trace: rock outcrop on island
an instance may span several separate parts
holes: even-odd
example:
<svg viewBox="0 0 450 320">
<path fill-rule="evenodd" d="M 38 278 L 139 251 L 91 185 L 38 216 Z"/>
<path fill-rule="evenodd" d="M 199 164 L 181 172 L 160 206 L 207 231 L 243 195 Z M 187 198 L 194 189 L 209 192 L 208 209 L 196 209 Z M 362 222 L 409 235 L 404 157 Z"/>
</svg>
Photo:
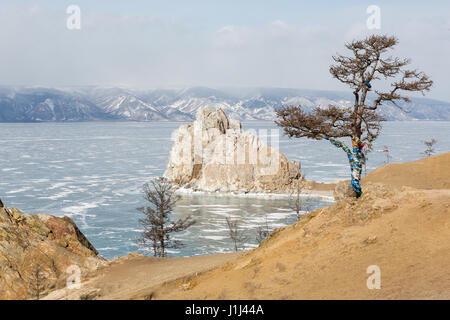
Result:
<svg viewBox="0 0 450 320">
<path fill-rule="evenodd" d="M 256 132 L 244 131 L 239 121 L 228 118 L 222 109 L 212 110 L 199 109 L 196 115 L 196 120 L 187 125 L 181 126 L 174 135 L 174 144 L 171 151 L 167 169 L 163 176 L 182 186 L 196 190 L 212 192 L 286 192 L 303 179 L 300 169 L 300 163 L 295 161 L 287 161 L 286 157 L 278 150 L 267 145 L 264 140 L 257 137 Z M 263 138 L 267 139 L 268 133 L 264 132 Z M 275 138 L 274 143 L 279 143 Z"/>
<path fill-rule="evenodd" d="M 65 287 L 68 279 L 72 276 L 80 275 L 81 279 L 92 271 L 105 264 L 105 260 L 98 256 L 98 252 L 81 232 L 69 217 L 61 218 L 44 214 L 33 215 L 23 213 L 13 207 L 10 211 L 7 207 L 0 207 L 0 299 L 36 299 L 39 295 L 41 297 L 51 290 Z"/>
</svg>

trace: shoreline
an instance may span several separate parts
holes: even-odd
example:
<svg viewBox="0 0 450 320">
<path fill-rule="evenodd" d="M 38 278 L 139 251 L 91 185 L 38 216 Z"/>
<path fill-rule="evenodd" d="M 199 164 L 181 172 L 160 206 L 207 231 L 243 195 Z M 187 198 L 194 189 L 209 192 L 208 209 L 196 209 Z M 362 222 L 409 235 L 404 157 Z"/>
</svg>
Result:
<svg viewBox="0 0 450 320">
<path fill-rule="evenodd" d="M 282 193 L 248 192 L 246 193 L 242 191 L 210 191 L 196 190 L 189 188 L 180 187 L 176 192 L 177 194 L 185 196 L 200 196 L 223 197 L 255 198 L 282 199 L 289 198 L 293 195 L 289 193 Z M 333 202 L 335 202 L 332 190 L 318 190 L 312 189 L 300 194 L 300 197 L 305 198 L 311 198 Z"/>
</svg>

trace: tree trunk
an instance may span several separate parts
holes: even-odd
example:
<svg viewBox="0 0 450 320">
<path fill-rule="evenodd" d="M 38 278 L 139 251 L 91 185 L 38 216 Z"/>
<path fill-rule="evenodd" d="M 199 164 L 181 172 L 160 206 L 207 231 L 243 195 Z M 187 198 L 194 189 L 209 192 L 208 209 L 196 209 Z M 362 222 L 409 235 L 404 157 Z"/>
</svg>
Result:
<svg viewBox="0 0 450 320">
<path fill-rule="evenodd" d="M 325 139 L 330 141 L 333 145 L 344 150 L 346 153 L 349 161 L 351 172 L 351 187 L 355 192 L 358 199 L 362 193 L 362 189 L 360 185 L 361 174 L 362 170 L 362 166 L 364 162 L 364 156 L 362 152 L 362 148 L 360 139 L 356 137 L 352 137 L 352 142 L 353 150 L 350 150 L 344 143 L 340 141 L 327 136 L 325 136 Z"/>
<path fill-rule="evenodd" d="M 364 156 L 362 152 L 363 147 L 361 141 L 358 137 L 353 137 L 352 140 L 353 151 L 352 154 L 352 160 L 350 164 L 351 168 L 351 175 L 352 179 L 351 181 L 351 185 L 353 189 L 356 193 L 358 199 L 362 193 L 362 189 L 360 185 L 361 174 L 362 172 L 362 167 L 364 163 Z"/>
<path fill-rule="evenodd" d="M 160 256 L 163 257 L 165 257 L 165 246 L 164 235 L 164 231 L 162 231 L 162 235 L 160 239 L 160 243 L 161 249 L 160 247 L 161 252 Z"/>
<path fill-rule="evenodd" d="M 362 194 L 362 189 L 360 185 L 361 173 L 361 171 L 362 165 L 354 161 L 350 166 L 351 168 L 351 186 L 352 188 L 356 193 L 358 199 Z"/>
<path fill-rule="evenodd" d="M 164 257 L 165 255 L 165 243 L 164 239 L 165 235 L 164 224 L 164 213 L 162 209 L 160 209 L 159 222 L 159 226 L 160 230 L 159 231 L 160 249 L 160 257 Z"/>
</svg>

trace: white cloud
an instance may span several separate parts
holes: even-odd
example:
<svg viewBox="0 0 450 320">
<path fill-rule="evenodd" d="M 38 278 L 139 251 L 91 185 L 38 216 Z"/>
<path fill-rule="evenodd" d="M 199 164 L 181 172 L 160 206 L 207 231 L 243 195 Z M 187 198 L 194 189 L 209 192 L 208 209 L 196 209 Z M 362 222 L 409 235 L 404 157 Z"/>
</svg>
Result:
<svg viewBox="0 0 450 320">
<path fill-rule="evenodd" d="M 53 86 L 98 84 L 103 85 L 127 85 L 141 87 L 162 87 L 172 85 L 187 86 L 194 85 L 217 86 L 267 86 L 290 87 L 332 90 L 346 88 L 330 77 L 328 69 L 332 61 L 331 56 L 337 52 L 345 53 L 344 42 L 367 35 L 369 31 L 365 28 L 364 11 L 361 19 L 354 22 L 335 25 L 318 17 L 314 23 L 299 25 L 287 22 L 281 19 L 274 19 L 261 25 L 225 25 L 215 30 L 204 29 L 200 24 L 155 15 L 98 13 L 82 11 L 81 31 L 68 31 L 65 26 L 66 12 L 23 4 L 0 4 L 0 83 Z M 448 60 L 450 53 L 450 19 L 432 20 L 400 19 L 390 22 L 383 19 L 381 32 L 398 35 L 400 43 L 397 53 L 412 58 L 415 66 L 431 74 L 436 83 L 432 96 L 450 100 L 447 90 L 447 73 L 450 68 Z"/>
</svg>

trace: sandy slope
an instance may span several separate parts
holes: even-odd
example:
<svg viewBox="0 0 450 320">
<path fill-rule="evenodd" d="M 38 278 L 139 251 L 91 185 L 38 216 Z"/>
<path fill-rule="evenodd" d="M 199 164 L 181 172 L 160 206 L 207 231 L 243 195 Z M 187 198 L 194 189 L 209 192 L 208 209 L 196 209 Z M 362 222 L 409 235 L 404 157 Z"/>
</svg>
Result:
<svg viewBox="0 0 450 320">
<path fill-rule="evenodd" d="M 388 184 L 395 187 L 408 186 L 420 189 L 450 189 L 450 152 L 447 153 L 420 160 L 406 163 L 392 163 L 376 169 L 370 172 L 367 176 L 363 178 L 363 182 L 375 182 Z"/>
<path fill-rule="evenodd" d="M 87 280 L 83 279 L 82 287 L 78 290 L 59 290 L 51 293 L 44 299 L 118 299 L 151 298 L 153 292 L 153 288 L 166 282 L 195 275 L 204 272 L 222 265 L 238 257 L 243 253 L 219 254 L 218 255 L 200 256 L 185 258 L 150 258 L 146 256 L 137 254 L 132 254 L 112 261 L 108 267 L 102 269 L 93 277 Z"/>
<path fill-rule="evenodd" d="M 360 199 L 347 199 L 305 215 L 299 223 L 276 231 L 258 248 L 244 253 L 240 256 L 226 255 L 156 260 L 143 257 L 131 257 L 115 263 L 87 282 L 83 286 L 85 298 L 143 299 L 323 299 L 418 299 L 450 299 L 450 174 L 449 167 L 450 153 L 406 164 L 392 164 L 376 170 L 363 179 L 364 193 Z M 366 283 L 369 276 L 366 271 L 369 265 L 378 265 L 381 270 L 381 290 L 368 290 Z M 61 294 L 55 292 L 52 298 L 62 298 Z M 79 298 L 75 292 L 70 298 Z"/>
<path fill-rule="evenodd" d="M 324 209 L 315 211 L 298 224 L 280 230 L 259 248 L 223 267 L 212 271 L 193 279 L 171 283 L 161 287 L 155 294 L 155 298 L 162 299 L 336 299 L 359 299 L 378 298 L 401 299 L 430 298 L 450 298 L 450 190 L 390 192 L 381 187 L 373 186 L 374 192 L 366 191 L 364 196 L 368 206 L 359 201 L 339 203 Z M 369 265 L 377 265 L 381 268 L 382 290 L 369 290 L 366 285 L 367 276 L 366 270 Z"/>
</svg>

